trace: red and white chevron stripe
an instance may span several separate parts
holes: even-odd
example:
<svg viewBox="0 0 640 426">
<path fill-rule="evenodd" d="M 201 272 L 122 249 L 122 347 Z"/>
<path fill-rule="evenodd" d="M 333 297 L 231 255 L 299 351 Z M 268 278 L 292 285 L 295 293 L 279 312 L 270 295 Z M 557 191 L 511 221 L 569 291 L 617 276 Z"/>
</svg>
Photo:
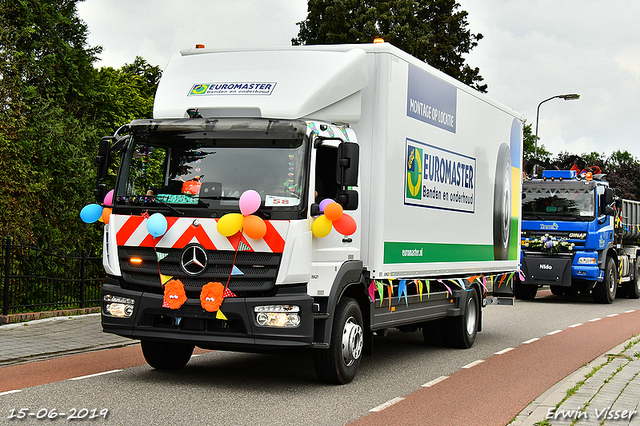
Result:
<svg viewBox="0 0 640 426">
<path fill-rule="evenodd" d="M 146 219 L 141 216 L 118 215 L 112 214 L 110 218 L 110 224 L 116 233 L 116 241 L 118 246 L 128 246 L 170 248 L 181 248 L 191 243 L 198 243 L 208 250 L 237 250 L 239 243 L 243 243 L 251 249 L 246 251 L 283 253 L 286 235 L 289 228 L 289 221 L 265 221 L 267 228 L 266 236 L 259 240 L 254 240 L 240 232 L 230 237 L 223 236 L 217 230 L 217 219 L 201 218 L 187 218 L 167 217 L 167 231 L 163 236 L 156 238 L 149 234 L 146 227 Z M 193 225 L 197 219 L 198 226 Z"/>
</svg>

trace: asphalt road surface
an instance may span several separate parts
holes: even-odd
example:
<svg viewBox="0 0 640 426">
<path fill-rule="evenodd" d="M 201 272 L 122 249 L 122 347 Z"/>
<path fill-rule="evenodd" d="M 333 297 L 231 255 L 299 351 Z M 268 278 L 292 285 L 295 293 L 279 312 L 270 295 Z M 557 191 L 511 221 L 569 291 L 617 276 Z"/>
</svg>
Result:
<svg viewBox="0 0 640 426">
<path fill-rule="evenodd" d="M 310 355 L 282 356 L 200 351 L 183 370 L 172 372 L 155 371 L 144 363 L 138 346 L 83 354 L 0 369 L 0 424 L 47 424 L 53 420 L 37 418 L 38 414 L 62 413 L 55 422 L 64 425 L 72 413 L 85 415 L 84 419 L 72 420 L 94 424 L 253 425 L 341 425 L 354 422 L 358 425 L 391 424 L 504 425 L 540 393 L 585 363 L 640 331 L 640 300 L 619 299 L 610 305 L 594 304 L 589 296 L 557 297 L 541 291 L 537 299 L 529 302 L 517 301 L 515 306 L 490 306 L 485 309 L 483 330 L 471 349 L 462 350 L 425 346 L 421 333 L 402 333 L 392 330 L 386 338 L 375 339 L 373 356 L 364 358 L 355 381 L 345 386 L 324 385 L 316 380 Z M 22 409 L 35 414 L 24 420 L 7 419 Z"/>
</svg>

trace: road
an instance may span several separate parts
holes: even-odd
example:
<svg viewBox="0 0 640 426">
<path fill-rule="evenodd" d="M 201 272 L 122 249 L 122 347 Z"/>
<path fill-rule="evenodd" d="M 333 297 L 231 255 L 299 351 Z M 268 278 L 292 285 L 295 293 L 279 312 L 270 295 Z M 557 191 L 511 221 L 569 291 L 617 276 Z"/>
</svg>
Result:
<svg viewBox="0 0 640 426">
<path fill-rule="evenodd" d="M 594 304 L 587 295 L 566 299 L 541 292 L 535 301 L 518 301 L 515 306 L 490 306 L 484 310 L 484 327 L 472 349 L 460 350 L 425 346 L 421 334 L 390 331 L 389 336 L 375 341 L 373 356 L 364 358 L 354 382 L 344 386 L 327 386 L 316 381 L 310 356 L 280 356 L 217 352 L 204 352 L 193 358 L 185 369 L 175 372 L 159 372 L 145 365 L 127 367 L 141 363 L 137 346 L 124 353 L 113 350 L 84 355 L 87 359 L 69 366 L 86 376 L 88 370 L 110 372 L 77 380 L 67 380 L 60 373 L 51 361 L 25 364 L 20 369 L 4 370 L 4 382 L 13 378 L 7 375 L 38 376 L 35 382 L 14 388 L 20 392 L 0 394 L 0 419 L 8 424 L 43 424 L 33 416 L 27 421 L 7 420 L 12 409 L 28 408 L 33 412 L 44 409 L 67 413 L 71 409 L 108 410 L 108 424 L 269 425 L 283 424 L 310 425 L 341 425 L 363 418 L 356 424 L 377 424 L 380 413 L 370 414 L 370 410 L 402 396 L 418 408 L 420 401 L 414 401 L 423 385 L 445 375 L 475 382 L 472 376 L 461 376 L 468 371 L 475 371 L 503 386 L 500 356 L 505 356 L 512 374 L 522 362 L 523 373 L 519 379 L 531 384 L 532 390 L 543 377 L 530 369 L 533 365 L 542 368 L 557 363 L 544 355 L 562 356 L 562 340 L 572 339 L 571 353 L 564 354 L 573 370 L 579 367 L 582 350 L 592 350 L 598 340 L 619 339 L 606 329 L 633 320 L 631 334 L 640 333 L 640 310 L 640 300 L 619 299 L 610 305 Z M 430 388 L 429 399 L 451 403 L 451 399 L 474 399 L 483 394 L 483 388 L 469 394 L 448 388 L 457 382 L 450 380 L 449 385 Z M 485 395 L 485 406 L 495 402 L 496 418 L 512 418 L 531 400 L 506 403 Z M 462 369 L 479 360 L 486 360 L 482 368 Z M 626 336 L 600 351 L 596 356 L 631 336 Z M 516 348 L 507 355 L 494 355 L 508 348 Z M 522 343 L 540 337 L 540 345 Z M 394 409 L 411 410 L 411 405 L 398 405 Z M 480 424 L 506 424 L 493 422 L 485 417 Z M 90 423 L 102 423 L 105 419 L 97 418 Z M 93 369 L 79 368 L 87 362 Z M 558 330 L 575 333 L 563 336 Z M 558 380 L 568 373 L 562 372 L 554 380 Z M 521 391 L 513 385 L 512 394 Z M 59 418 L 58 424 L 69 420 Z"/>
</svg>

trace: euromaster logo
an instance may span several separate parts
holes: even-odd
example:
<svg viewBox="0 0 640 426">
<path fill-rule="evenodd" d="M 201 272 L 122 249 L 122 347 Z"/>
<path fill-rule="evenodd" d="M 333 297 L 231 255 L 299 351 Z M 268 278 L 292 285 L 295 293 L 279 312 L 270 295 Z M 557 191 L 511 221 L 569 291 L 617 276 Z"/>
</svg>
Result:
<svg viewBox="0 0 640 426">
<path fill-rule="evenodd" d="M 275 82 L 212 82 L 210 83 L 201 83 L 193 84 L 187 96 L 220 95 L 271 95 L 277 83 Z"/>
<path fill-rule="evenodd" d="M 422 164 L 423 150 L 408 144 L 406 168 L 407 166 L 406 198 L 420 200 L 422 197 L 422 178 L 423 166 Z"/>
</svg>

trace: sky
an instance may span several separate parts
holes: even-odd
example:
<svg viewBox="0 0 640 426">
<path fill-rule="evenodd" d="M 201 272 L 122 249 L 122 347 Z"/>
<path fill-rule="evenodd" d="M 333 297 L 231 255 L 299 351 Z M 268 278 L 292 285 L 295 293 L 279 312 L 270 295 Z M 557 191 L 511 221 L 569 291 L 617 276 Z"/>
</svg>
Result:
<svg viewBox="0 0 640 426">
<path fill-rule="evenodd" d="M 636 0 L 617 0 L 609 2 L 598 0 L 458 0 L 461 9 L 468 12 L 467 19 L 471 33 L 481 33 L 484 37 L 465 59 L 470 66 L 479 68 L 490 97 L 522 114 L 535 134 L 537 109 L 541 102 L 553 96 L 578 93 L 580 100 L 553 99 L 539 106 L 538 141 L 554 156 L 561 152 L 576 154 L 596 152 L 608 156 L 616 150 L 627 151 L 640 160 L 640 52 L 640 2 Z M 107 66 L 118 68 L 140 56 L 163 69 L 173 54 L 199 43 L 211 48 L 289 46 L 300 28 L 295 24 L 307 18 L 306 0 L 86 0 L 78 4 L 78 13 L 89 29 L 88 45 L 104 47 L 96 67 Z"/>
</svg>

